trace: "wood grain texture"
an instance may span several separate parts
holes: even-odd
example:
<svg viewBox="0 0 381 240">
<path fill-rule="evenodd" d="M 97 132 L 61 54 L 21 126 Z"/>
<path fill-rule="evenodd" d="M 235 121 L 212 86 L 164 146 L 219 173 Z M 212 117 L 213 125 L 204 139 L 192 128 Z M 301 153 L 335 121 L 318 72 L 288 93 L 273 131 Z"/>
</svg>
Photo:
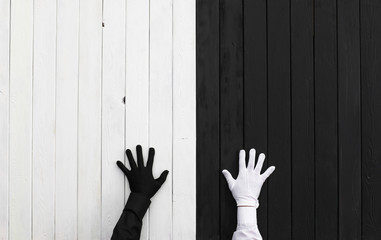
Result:
<svg viewBox="0 0 381 240">
<path fill-rule="evenodd" d="M 172 141 L 173 147 L 173 191 L 172 195 L 173 199 L 173 226 L 172 239 L 195 239 L 196 235 L 196 164 L 195 160 L 196 158 L 196 112 L 195 49 L 195 0 L 174 0 L 173 3 L 173 91 L 173 137 Z"/>
<path fill-rule="evenodd" d="M 201 168 L 215 149 L 221 148 L 221 163 L 208 162 L 210 170 L 226 163 L 230 153 L 224 151 L 229 143 L 239 150 L 240 136 L 231 134 L 233 128 L 244 130 L 243 144 L 246 149 L 258 144 L 269 155 L 268 164 L 277 166 L 277 170 L 269 180 L 268 188 L 264 187 L 261 197 L 267 194 L 267 210 L 258 212 L 258 223 L 264 239 L 380 239 L 379 191 L 378 159 L 380 131 L 377 124 L 380 120 L 379 81 L 379 46 L 381 14 L 381 4 L 373 0 L 359 1 L 355 0 L 277 1 L 279 0 L 206 2 L 198 0 L 197 5 L 197 124 L 198 192 L 197 221 L 204 224 L 198 227 L 197 239 L 212 239 L 218 227 L 222 231 L 231 232 L 230 226 L 224 224 L 224 218 L 235 219 L 235 212 L 220 206 L 221 211 L 220 224 L 210 220 L 217 215 L 210 207 L 208 216 L 202 213 L 200 205 L 207 205 L 211 199 L 225 205 L 226 198 L 208 198 L 201 194 L 208 190 L 214 194 L 209 187 L 216 183 L 217 177 Z M 243 102 L 236 86 L 243 67 Z M 205 84 L 206 79 L 212 79 L 220 77 L 220 85 L 212 80 Z M 219 176 L 221 196 L 226 196 L 222 187 L 223 182 Z M 220 137 L 212 131 L 217 127 L 221 129 Z M 241 60 L 241 40 L 243 34 L 243 60 Z M 227 115 L 228 108 L 237 110 Z M 219 86 L 220 96 L 215 92 Z M 206 149 L 206 143 L 213 147 Z M 218 105 L 221 112 L 215 110 Z M 220 32 L 216 31 L 218 25 Z"/>
<path fill-rule="evenodd" d="M 0 60 L 0 136 L 0 207 L 0 239 L 4 240 L 8 239 L 9 203 L 9 123 L 9 110 L 10 100 L 9 89 L 10 78 L 9 74 L 10 31 L 10 1 L 0 1 L 0 53 L 1 51 Z"/>
<path fill-rule="evenodd" d="M 148 156 L 149 140 L 149 53 L 150 49 L 149 40 L 149 35 L 150 27 L 149 22 L 150 6 L 148 0 L 141 1 L 139 0 L 128 0 L 126 3 L 126 58 L 126 86 L 125 90 L 126 98 L 126 114 L 125 119 L 126 123 L 125 148 L 132 149 L 134 154 L 136 145 L 139 144 L 143 147 L 143 155 L 146 160 Z M 149 221 L 150 211 L 148 210 L 143 220 L 143 226 L 141 234 L 141 240 L 149 240 Z M 130 190 L 127 180 L 125 182 L 125 198 L 127 200 Z M 128 161 L 125 162 L 128 166 Z"/>
<path fill-rule="evenodd" d="M 244 20 L 243 24 L 244 36 L 244 62 L 243 62 L 244 76 L 244 147 L 248 152 L 251 147 L 256 149 L 257 155 L 261 153 L 267 153 L 267 27 L 266 0 L 257 1 L 243 0 L 243 12 Z M 259 200 L 260 206 L 257 211 L 258 226 L 263 239 L 267 240 L 267 182 L 262 188 Z M 268 165 L 266 160 L 263 167 L 264 171 Z"/>
<path fill-rule="evenodd" d="M 220 172 L 224 169 L 228 169 L 235 178 L 238 174 L 238 150 L 243 148 L 243 135 L 244 131 L 243 124 L 243 55 L 243 21 L 242 2 L 234 1 L 224 0 L 220 2 L 220 125 Z M 220 239 L 231 239 L 233 233 L 236 227 L 236 204 L 223 175 L 220 173 L 220 199 L 221 203 L 220 208 Z"/>
<path fill-rule="evenodd" d="M 173 148 L 172 144 L 173 130 L 173 73 L 172 69 L 173 59 L 172 45 L 173 33 L 172 35 L 173 4 L 172 0 L 165 0 L 161 1 L 150 1 L 150 54 L 149 65 L 150 69 L 149 82 L 149 145 L 155 147 L 156 151 L 153 172 L 154 177 L 159 177 L 163 170 L 169 170 L 168 176 L 165 182 L 160 189 L 152 199 L 150 210 L 150 239 L 155 240 L 168 239 L 172 239 L 172 227 L 173 207 L 172 203 L 173 179 Z"/>
<path fill-rule="evenodd" d="M 139 1 L 135 0 L 121 1 L 81 0 L 55 1 L 37 0 L 33 2 L 21 0 L 11 1 L 5 0 L 0 3 L 1 10 L 0 33 L 0 101 L 1 176 L 0 191 L 0 239 L 109 239 L 130 192 L 124 176 L 114 162 L 124 157 L 124 150 L 141 144 L 145 150 L 144 155 L 147 159 L 148 147 L 153 146 L 157 151 L 154 173 L 156 178 L 165 168 L 171 171 L 164 186 L 153 200 L 153 216 L 148 212 L 143 220 L 141 239 L 182 239 L 195 238 L 196 230 L 196 191 L 196 149 L 195 38 L 195 1 Z M 185 201 L 189 208 L 182 208 Z M 177 215 L 172 214 L 174 208 Z"/>
<path fill-rule="evenodd" d="M 197 26 L 196 37 L 196 60 L 197 68 L 196 75 L 197 111 L 197 131 L 196 152 L 197 165 L 196 169 L 197 175 L 197 204 L 196 208 L 197 220 L 197 239 L 203 239 L 220 240 L 220 205 L 219 188 L 221 172 L 220 169 L 220 124 L 219 115 L 220 111 L 219 106 L 220 97 L 219 90 L 219 19 L 219 0 L 197 0 L 196 19 Z"/>
<path fill-rule="evenodd" d="M 314 72 L 313 11 L 313 1 L 297 0 L 290 2 L 291 6 L 290 12 L 291 16 L 290 28 L 291 36 L 291 60 L 291 112 L 292 146 L 291 145 L 292 156 L 292 239 L 314 239 L 315 217 L 314 209 L 315 203 L 314 178 L 314 161 L 315 157 L 314 150 Z"/>
<path fill-rule="evenodd" d="M 337 103 L 337 93 L 338 89 L 337 82 L 337 56 L 336 5 L 335 1 L 319 0 L 315 2 L 315 132 L 316 190 L 315 200 L 316 222 L 316 239 L 337 239 L 338 235 L 338 231 L 337 227 L 338 223 L 338 144 L 337 134 L 338 132 Z"/>
<path fill-rule="evenodd" d="M 101 133 L 101 88 L 102 56 L 101 46 L 102 46 L 102 0 L 80 0 L 80 7 L 79 58 L 79 85 L 78 89 L 79 93 L 78 120 L 78 239 L 101 239 L 101 173 L 101 142 L 102 138 Z"/>
<path fill-rule="evenodd" d="M 338 154 L 339 160 L 338 164 L 339 172 L 338 188 L 339 192 L 339 207 L 338 218 L 339 224 L 338 228 L 339 235 L 339 239 L 361 239 L 361 104 L 360 99 L 361 95 L 360 68 L 360 54 L 359 7 L 359 1 L 355 0 L 348 1 L 338 0 L 337 5 L 337 14 L 338 62 Z"/>
<path fill-rule="evenodd" d="M 290 40 L 289 1 L 280 0 L 269 0 L 268 3 L 268 101 L 268 149 L 267 160 L 269 166 L 276 166 L 276 170 L 268 181 L 268 239 L 292 239 L 291 230 L 291 162 L 291 118 L 290 63 Z"/>
<path fill-rule="evenodd" d="M 35 0 L 34 7 L 33 72 L 33 133 L 33 164 L 32 175 L 33 179 L 32 220 L 32 239 L 54 239 L 55 199 L 55 167 L 56 161 L 55 144 L 55 119 L 56 61 L 56 2 L 43 0 Z"/>
<path fill-rule="evenodd" d="M 125 52 L 125 15 L 126 8 L 125 1 L 104 1 L 103 12 L 103 24 L 102 83 L 102 201 L 102 230 L 101 239 L 110 239 L 114 228 L 119 218 L 124 207 L 124 175 L 116 165 L 116 160 L 124 160 L 125 134 L 125 106 L 123 100 L 125 93 L 125 73 L 126 75 Z"/>
<path fill-rule="evenodd" d="M 380 125 L 381 117 L 381 97 L 380 92 L 381 88 L 380 73 L 380 69 L 381 59 L 379 53 L 381 49 L 381 13 L 381 6 L 380 2 L 371 0 L 361 1 L 360 9 L 361 9 L 361 95 L 362 119 L 362 227 L 362 238 L 368 240 L 380 239 L 381 235 L 381 182 L 380 167 L 381 145 L 381 129 Z"/>
<path fill-rule="evenodd" d="M 9 239 L 31 239 L 32 227 L 32 80 L 32 67 L 33 57 L 32 53 L 33 45 L 33 3 L 30 1 L 20 0 L 12 1 L 11 8 L 11 27 L 10 70 L 10 143 L 9 150 L 10 157 L 9 174 Z"/>
<path fill-rule="evenodd" d="M 56 170 L 55 221 L 55 238 L 58 240 L 66 240 L 77 239 L 77 216 L 78 212 L 77 205 L 78 187 L 77 189 L 78 179 L 77 173 L 78 153 L 78 128 L 77 124 L 78 118 L 78 82 L 79 48 L 79 2 L 76 0 L 59 0 L 57 3 L 57 32 L 56 93 Z"/>
</svg>

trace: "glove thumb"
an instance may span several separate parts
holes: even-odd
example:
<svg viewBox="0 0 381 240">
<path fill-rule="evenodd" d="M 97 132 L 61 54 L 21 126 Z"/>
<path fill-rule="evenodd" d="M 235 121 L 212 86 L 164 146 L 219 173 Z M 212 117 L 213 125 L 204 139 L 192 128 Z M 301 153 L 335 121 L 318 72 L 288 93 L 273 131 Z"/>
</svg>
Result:
<svg viewBox="0 0 381 240">
<path fill-rule="evenodd" d="M 167 176 L 169 172 L 170 171 L 167 170 L 163 171 L 158 179 L 155 180 L 161 185 L 166 181 Z"/>
<path fill-rule="evenodd" d="M 273 172 L 274 172 L 275 168 L 276 167 L 272 166 L 268 168 L 262 175 L 265 181 Z"/>
<path fill-rule="evenodd" d="M 228 170 L 224 169 L 222 172 L 226 180 L 229 187 L 230 190 L 233 187 L 235 180 L 232 176 L 230 172 Z"/>
</svg>

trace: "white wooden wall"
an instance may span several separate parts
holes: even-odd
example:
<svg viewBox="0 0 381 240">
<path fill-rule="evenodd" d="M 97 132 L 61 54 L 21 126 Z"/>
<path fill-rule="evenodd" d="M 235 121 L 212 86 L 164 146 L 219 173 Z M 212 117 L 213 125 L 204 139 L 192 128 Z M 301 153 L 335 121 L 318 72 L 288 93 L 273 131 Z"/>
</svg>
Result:
<svg viewBox="0 0 381 240">
<path fill-rule="evenodd" d="M 196 126 L 195 91 L 195 0 L 0 0 L 0 239 L 50 239 L 109 239 L 129 194 L 128 183 L 114 162 L 119 159 L 125 159 L 124 150 L 141 144 L 146 158 L 149 145 L 156 148 L 154 171 L 156 178 L 165 168 L 170 171 L 166 182 L 152 200 L 151 206 L 145 217 L 141 239 L 195 239 L 195 198 Z"/>
</svg>

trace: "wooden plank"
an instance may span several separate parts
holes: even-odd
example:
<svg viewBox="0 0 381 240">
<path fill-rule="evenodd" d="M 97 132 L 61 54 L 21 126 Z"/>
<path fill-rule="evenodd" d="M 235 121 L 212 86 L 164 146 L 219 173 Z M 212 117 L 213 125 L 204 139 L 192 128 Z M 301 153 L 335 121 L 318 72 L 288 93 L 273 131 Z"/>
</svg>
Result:
<svg viewBox="0 0 381 240">
<path fill-rule="evenodd" d="M 259 1 L 243 0 L 244 12 L 243 14 L 244 18 L 244 87 L 244 145 L 245 149 L 255 148 L 258 153 L 267 153 L 267 33 L 267 22 L 266 1 Z M 267 240 L 267 181 L 262 188 L 259 200 L 260 206 L 257 211 L 257 216 L 258 226 L 263 239 Z M 266 169 L 268 165 L 266 160 L 263 169 Z"/>
<path fill-rule="evenodd" d="M 173 3 L 173 171 L 173 224 L 172 239 L 195 239 L 196 233 L 196 86 L 195 75 L 196 71 L 195 66 L 195 0 L 174 0 Z"/>
<path fill-rule="evenodd" d="M 169 170 L 167 180 L 158 192 L 152 199 L 150 214 L 150 239 L 171 239 L 172 229 L 172 181 L 173 171 L 172 166 L 173 162 L 172 129 L 172 109 L 173 105 L 172 86 L 172 24 L 172 0 L 167 0 L 163 1 L 150 1 L 150 80 L 149 87 L 150 91 L 149 96 L 149 145 L 155 147 L 156 151 L 154 167 L 153 171 L 154 177 L 158 177 L 163 170 Z"/>
<path fill-rule="evenodd" d="M 243 148 L 243 109 L 243 21 L 242 2 L 234 1 L 224 0 L 220 2 L 220 82 L 220 155 L 220 170 L 228 169 L 235 178 L 238 173 L 238 151 Z M 233 233 L 236 227 L 236 204 L 222 174 L 220 174 L 220 239 L 231 239 Z"/>
<path fill-rule="evenodd" d="M 101 57 L 102 53 L 101 49 L 102 45 L 102 0 L 80 0 L 80 21 L 79 44 L 79 89 L 78 124 L 78 239 L 97 239 L 101 238 L 101 83 L 102 61 Z"/>
<path fill-rule="evenodd" d="M 196 73 L 197 91 L 196 89 L 197 99 L 197 147 L 197 164 L 196 168 L 197 176 L 197 204 L 196 208 L 197 220 L 197 239 L 203 239 L 220 240 L 220 225 L 219 227 L 220 213 L 219 188 L 221 173 L 219 165 L 220 164 L 219 109 L 219 0 L 197 0 L 196 11 L 196 36 L 197 40 L 196 49 L 196 59 L 197 69 Z"/>
<path fill-rule="evenodd" d="M 337 122 L 337 61 L 336 2 L 328 0 L 319 0 L 315 2 L 315 152 L 316 190 L 315 194 L 316 228 L 316 239 L 337 239 L 338 235 L 338 215 L 338 173 L 337 175 L 338 168 L 337 163 L 338 159 L 337 144 L 337 135 L 338 131 Z"/>
<path fill-rule="evenodd" d="M 314 82 L 313 21 L 313 0 L 296 0 L 291 2 L 291 29 L 291 88 L 292 94 L 291 98 L 292 146 L 292 221 L 292 239 L 314 239 L 314 228 L 315 224 L 314 215 L 314 146 Z"/>
<path fill-rule="evenodd" d="M 0 52 L 2 53 L 0 56 L 0 129 L 0 204 L 0 239 L 8 239 L 9 203 L 9 123 L 9 106 L 10 102 L 9 93 L 9 63 L 10 41 L 9 43 L 10 35 L 10 1 L 0 1 Z"/>
<path fill-rule="evenodd" d="M 381 239 L 381 187 L 380 165 L 381 147 L 381 127 L 379 123 L 381 122 L 381 97 L 380 92 L 381 88 L 380 73 L 380 69 L 381 59 L 379 53 L 381 49 L 381 5 L 379 1 L 369 0 L 361 1 L 360 9 L 361 23 L 361 83 L 362 129 L 362 227 L 363 225 L 362 234 L 363 239 Z"/>
<path fill-rule="evenodd" d="M 77 215 L 78 211 L 77 206 L 77 187 L 78 179 L 77 174 L 78 150 L 77 146 L 78 128 L 77 124 L 78 118 L 78 71 L 79 57 L 78 53 L 79 25 L 79 2 L 76 0 L 59 0 L 57 3 L 57 43 L 56 88 L 56 198 L 55 209 L 56 213 L 55 224 L 55 238 L 58 240 L 65 240 L 77 239 Z"/>
<path fill-rule="evenodd" d="M 276 171 L 269 180 L 268 185 L 268 239 L 291 239 L 291 154 L 291 124 L 290 107 L 291 103 L 290 94 L 290 32 L 289 1 L 279 0 L 270 0 L 268 3 L 268 155 L 268 166 L 276 166 Z"/>
<path fill-rule="evenodd" d="M 135 155 L 135 149 L 137 144 L 141 145 L 143 149 L 143 156 L 147 161 L 149 144 L 149 56 L 149 0 L 127 0 L 126 18 L 126 107 L 125 128 L 126 133 L 125 138 L 126 143 L 125 148 L 130 148 Z M 149 240 L 149 209 L 143 219 L 143 225 L 140 239 L 145 240 Z M 130 190 L 127 180 L 125 186 L 125 195 L 127 200 Z"/>
<path fill-rule="evenodd" d="M 33 2 L 25 0 L 14 0 L 11 5 L 11 27 L 10 68 L 10 141 L 9 152 L 10 156 L 9 175 L 9 239 L 31 239 L 32 213 L 31 215 L 32 203 L 32 137 L 32 64 L 33 58 L 32 54 L 33 50 Z"/>
<path fill-rule="evenodd" d="M 124 160 L 125 134 L 125 106 L 123 100 L 125 93 L 125 70 L 126 66 L 125 61 L 125 26 L 126 18 L 125 14 L 126 8 L 124 0 L 116 1 L 104 1 L 103 12 L 103 19 L 104 23 L 103 32 L 103 47 L 102 96 L 102 239 L 110 239 L 114 228 L 121 214 L 124 207 L 124 175 L 116 165 L 116 160 Z"/>
<path fill-rule="evenodd" d="M 32 239 L 54 239 L 55 189 L 55 91 L 56 71 L 55 67 L 56 59 L 56 1 L 36 0 L 34 3 L 34 17 L 33 80 L 33 150 L 33 161 L 32 170 L 33 178 L 32 182 L 33 186 L 32 209 L 33 215 L 32 224 Z"/>
<path fill-rule="evenodd" d="M 339 203 L 339 214 L 338 218 L 339 224 L 338 228 L 339 234 L 339 239 L 352 240 L 361 239 L 361 131 L 360 84 L 360 42 L 359 19 L 359 0 L 354 0 L 346 1 L 338 0 L 337 6 L 338 44 L 338 125 L 339 187 L 338 185 Z"/>
</svg>

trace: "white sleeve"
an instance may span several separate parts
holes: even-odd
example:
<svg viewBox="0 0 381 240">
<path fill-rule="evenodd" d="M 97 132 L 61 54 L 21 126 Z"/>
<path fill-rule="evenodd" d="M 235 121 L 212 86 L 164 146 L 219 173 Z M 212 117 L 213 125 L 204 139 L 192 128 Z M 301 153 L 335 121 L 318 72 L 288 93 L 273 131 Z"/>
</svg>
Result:
<svg viewBox="0 0 381 240">
<path fill-rule="evenodd" d="M 254 207 L 238 207 L 237 210 L 237 228 L 233 235 L 233 236 L 232 240 L 262 240 L 257 224 L 256 212 L 256 208 Z"/>
</svg>

